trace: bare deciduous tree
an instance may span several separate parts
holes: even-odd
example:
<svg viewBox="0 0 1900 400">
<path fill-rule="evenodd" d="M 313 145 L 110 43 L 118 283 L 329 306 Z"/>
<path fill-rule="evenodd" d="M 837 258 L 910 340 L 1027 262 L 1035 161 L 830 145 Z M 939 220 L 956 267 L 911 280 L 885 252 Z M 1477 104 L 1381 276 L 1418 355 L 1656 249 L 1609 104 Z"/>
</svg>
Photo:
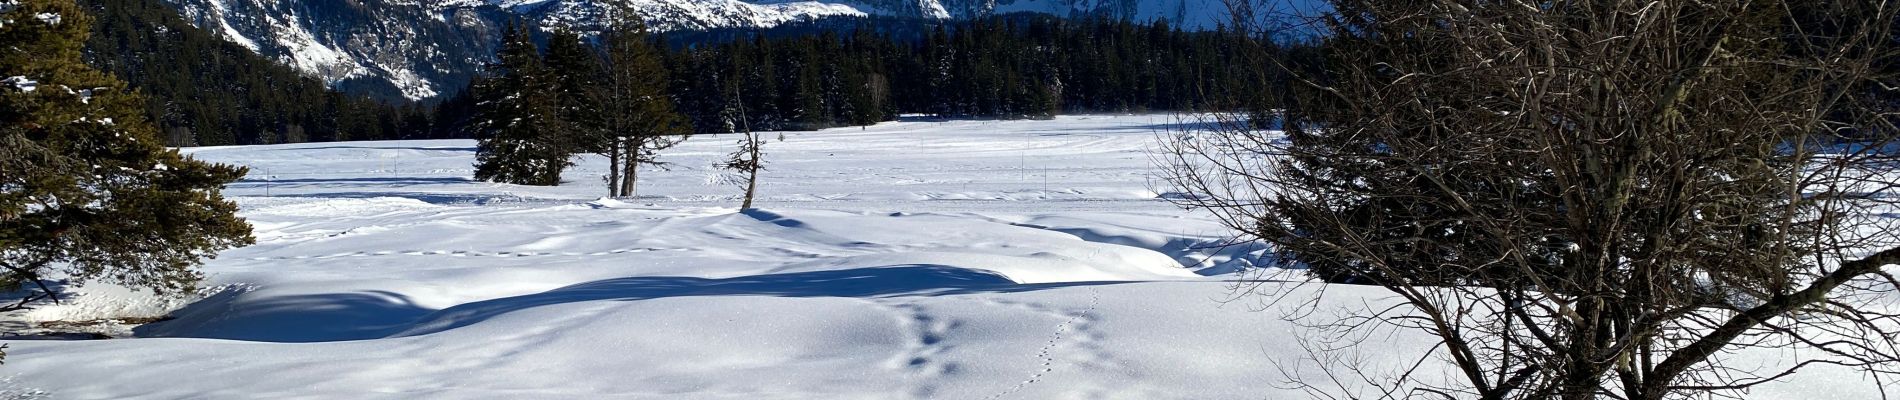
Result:
<svg viewBox="0 0 1900 400">
<path fill-rule="evenodd" d="M 1636 399 L 1730 395 L 1823 363 L 1857 368 L 1887 382 L 1900 365 L 1900 314 L 1892 314 L 1898 281 L 1885 268 L 1900 261 L 1900 232 L 1895 225 L 1900 82 L 1895 78 L 1896 4 L 1880 1 L 1628 1 L 1336 0 L 1319 47 L 1325 74 L 1281 64 L 1298 82 L 1283 115 L 1284 134 L 1232 117 L 1219 117 L 1219 130 L 1181 134 L 1161 156 L 1182 205 L 1209 210 L 1245 236 L 1277 246 L 1282 262 L 1330 281 L 1371 284 L 1393 295 L 1397 304 L 1311 325 L 1332 338 L 1377 329 L 1413 329 L 1430 333 L 1438 343 L 1417 365 L 1447 361 L 1451 377 L 1428 380 L 1417 366 L 1389 375 L 1369 374 L 1349 364 L 1329 366 L 1328 376 L 1355 376 L 1386 397 Z M 1728 363 L 1738 353 L 1791 349 L 1801 358 L 1759 368 Z M 1338 352 L 1339 347 L 1312 346 L 1316 355 Z"/>
<path fill-rule="evenodd" d="M 767 139 L 751 129 L 745 110 L 743 99 L 735 89 L 733 97 L 739 125 L 743 128 L 742 137 L 738 142 L 739 146 L 734 152 L 729 154 L 727 160 L 717 166 L 743 175 L 745 188 L 741 207 L 741 211 L 752 210 L 756 192 L 759 171 L 764 170 L 763 145 Z M 781 132 L 780 140 L 784 140 Z"/>
</svg>

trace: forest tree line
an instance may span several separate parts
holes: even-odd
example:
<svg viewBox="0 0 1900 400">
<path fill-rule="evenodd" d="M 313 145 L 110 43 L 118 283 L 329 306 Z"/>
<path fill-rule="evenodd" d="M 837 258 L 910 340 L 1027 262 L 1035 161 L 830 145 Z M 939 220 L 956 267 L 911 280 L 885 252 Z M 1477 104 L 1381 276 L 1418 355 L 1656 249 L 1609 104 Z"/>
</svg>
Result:
<svg viewBox="0 0 1900 400">
<path fill-rule="evenodd" d="M 1182 31 L 1163 22 L 1143 23 L 1103 19 L 1065 19 L 1036 15 L 1007 15 L 976 20 L 892 27 L 893 21 L 869 19 L 853 22 L 827 21 L 824 26 L 785 34 L 772 31 L 715 35 L 676 34 L 687 41 L 669 41 L 657 35 L 650 38 L 669 77 L 662 88 L 692 133 L 722 133 L 742 130 L 800 130 L 871 124 L 906 114 L 985 118 L 1039 118 L 1061 113 L 1167 111 L 1261 108 L 1235 99 L 1257 99 L 1269 87 L 1258 41 L 1226 31 Z M 145 110 L 169 146 L 238 145 L 363 140 L 471 138 L 477 103 L 467 88 L 440 99 L 390 102 L 344 92 L 192 25 L 171 8 L 154 0 L 84 0 L 81 4 L 96 16 L 85 51 L 87 62 L 120 77 L 152 99 Z M 536 45 L 546 47 L 553 32 L 537 28 L 523 30 Z M 582 40 L 596 54 L 602 53 L 602 37 Z"/>
<path fill-rule="evenodd" d="M 934 28 L 921 42 L 894 41 L 863 27 L 844 34 L 825 33 L 778 39 L 757 38 L 718 45 L 685 48 L 669 54 L 668 65 L 675 72 L 671 89 L 699 132 L 732 132 L 728 116 L 735 104 L 742 105 L 754 129 L 807 129 L 867 124 L 894 118 L 898 114 L 926 114 L 949 117 L 1034 118 L 1064 113 L 1204 110 L 1229 106 L 1220 102 L 1263 89 L 1259 65 L 1244 62 L 1240 37 L 1218 32 L 1184 32 L 1161 22 L 1142 24 L 1111 20 L 1064 20 L 1053 18 L 989 18 Z"/>
<path fill-rule="evenodd" d="M 663 38 L 652 38 L 669 75 L 665 91 L 695 133 L 722 133 L 746 130 L 806 130 L 872 124 L 905 114 L 981 118 L 1043 118 L 1063 113 L 1185 111 L 1258 109 L 1272 80 L 1261 62 L 1269 48 L 1248 37 L 1224 31 L 1182 31 L 1163 22 L 1145 23 L 1100 19 L 1068 20 L 1050 17 L 1005 16 L 937 25 L 919 41 L 884 36 L 871 26 L 785 37 L 758 36 L 726 42 L 661 46 Z M 433 119 L 442 123 L 429 138 L 469 137 L 470 132 L 459 127 L 477 119 L 474 92 L 466 90 L 443 103 Z"/>
</svg>

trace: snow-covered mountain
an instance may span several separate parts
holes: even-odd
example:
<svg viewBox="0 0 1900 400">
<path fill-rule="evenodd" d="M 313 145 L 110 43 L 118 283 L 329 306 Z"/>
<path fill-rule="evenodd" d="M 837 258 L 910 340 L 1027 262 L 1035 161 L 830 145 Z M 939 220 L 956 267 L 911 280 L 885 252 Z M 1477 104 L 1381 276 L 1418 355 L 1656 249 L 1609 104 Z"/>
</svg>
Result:
<svg viewBox="0 0 1900 400">
<path fill-rule="evenodd" d="M 1222 21 L 1226 9 L 1219 0 L 596 0 L 160 0 L 177 8 L 197 26 L 325 80 L 341 89 L 391 98 L 428 99 L 456 90 L 493 55 L 503 24 L 516 18 L 546 26 L 568 26 L 583 32 L 594 31 L 604 11 L 616 1 L 637 11 L 658 31 L 770 27 L 789 22 L 841 16 L 885 16 L 936 19 L 968 18 L 1000 13 L 1033 12 L 1065 16 L 1097 15 L 1138 20 L 1164 19 L 1186 27 L 1210 27 Z"/>
<path fill-rule="evenodd" d="M 432 98 L 453 89 L 444 83 L 467 81 L 494 52 L 507 13 L 500 8 L 482 6 L 430 5 L 413 0 L 162 0 L 179 9 L 194 25 L 329 82 L 334 86 L 354 92 L 418 99 Z"/>
</svg>

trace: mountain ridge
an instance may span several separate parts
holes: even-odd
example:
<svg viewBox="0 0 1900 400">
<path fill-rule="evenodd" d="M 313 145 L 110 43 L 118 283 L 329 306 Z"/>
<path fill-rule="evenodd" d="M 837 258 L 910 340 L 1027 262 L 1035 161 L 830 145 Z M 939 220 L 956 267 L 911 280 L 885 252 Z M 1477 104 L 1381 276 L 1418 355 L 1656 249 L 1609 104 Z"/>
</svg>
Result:
<svg viewBox="0 0 1900 400">
<path fill-rule="evenodd" d="M 806 22 L 832 18 L 877 16 L 933 20 L 966 19 L 1006 13 L 1040 13 L 1066 17 L 1094 16 L 1137 20 L 1161 20 L 1192 29 L 1209 29 L 1220 24 L 1225 12 L 1220 0 L 827 0 L 823 1 L 735 0 L 381 0 L 159 0 L 179 10 L 192 24 L 319 79 L 338 89 L 388 100 L 426 101 L 451 95 L 480 71 L 481 65 L 492 58 L 503 26 L 510 21 L 523 20 L 543 29 L 562 26 L 590 35 L 598 30 L 605 9 L 617 5 L 635 9 L 656 32 L 746 28 L 769 28 L 792 22 Z M 1287 0 L 1302 4 L 1311 0 Z"/>
</svg>

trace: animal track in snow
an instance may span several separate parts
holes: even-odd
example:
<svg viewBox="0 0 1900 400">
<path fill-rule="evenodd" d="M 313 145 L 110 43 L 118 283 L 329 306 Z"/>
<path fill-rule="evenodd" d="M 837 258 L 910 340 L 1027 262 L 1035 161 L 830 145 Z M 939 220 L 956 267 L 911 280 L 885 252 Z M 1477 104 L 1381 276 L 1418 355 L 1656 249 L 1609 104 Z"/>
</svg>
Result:
<svg viewBox="0 0 1900 400">
<path fill-rule="evenodd" d="M 905 372 L 907 380 L 913 383 L 908 393 L 914 398 L 926 399 L 935 397 L 936 386 L 922 382 L 932 382 L 943 375 L 955 372 L 958 366 L 954 363 L 941 360 L 936 357 L 950 348 L 943 343 L 947 334 L 958 326 L 958 322 L 934 316 L 915 304 L 881 305 L 880 306 L 891 309 L 899 315 L 899 324 L 909 335 L 911 340 L 902 351 L 892 358 L 891 364 Z"/>
<path fill-rule="evenodd" d="M 1055 353 L 1065 344 L 1069 344 L 1073 347 L 1084 347 L 1082 342 L 1093 340 L 1095 336 L 1084 331 L 1093 320 L 1092 316 L 1100 298 L 1100 293 L 1091 287 L 1091 298 L 1089 304 L 1081 312 L 1065 312 L 1034 303 L 1017 303 L 992 300 L 986 301 L 994 305 L 1011 306 L 1028 309 L 1067 318 L 1059 323 L 1048 341 L 1036 353 L 1036 364 L 1032 367 L 1027 379 L 1018 383 L 1013 386 L 985 398 L 991 400 L 1000 399 L 1018 392 L 1030 385 L 1040 382 L 1049 374 L 1055 372 L 1058 366 Z"/>
</svg>

